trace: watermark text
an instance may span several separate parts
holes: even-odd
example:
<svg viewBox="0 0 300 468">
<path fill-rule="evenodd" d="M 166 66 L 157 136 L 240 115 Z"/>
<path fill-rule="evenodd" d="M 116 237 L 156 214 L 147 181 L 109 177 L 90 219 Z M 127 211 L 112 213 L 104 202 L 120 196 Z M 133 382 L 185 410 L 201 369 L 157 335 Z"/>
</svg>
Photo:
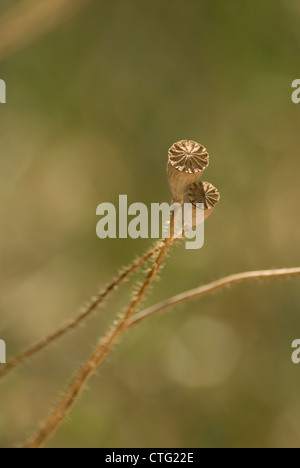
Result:
<svg viewBox="0 0 300 468">
<path fill-rule="evenodd" d="M 0 102 L 1 104 L 5 104 L 6 102 L 6 84 L 4 80 L 0 79 Z"/>
<path fill-rule="evenodd" d="M 0 364 L 6 364 L 6 344 L 4 340 L 0 339 Z"/>
<path fill-rule="evenodd" d="M 294 351 L 293 351 L 291 359 L 294 364 L 299 364 L 300 362 L 300 339 L 295 339 L 292 344 L 292 348 L 296 350 Z"/>
<path fill-rule="evenodd" d="M 292 102 L 295 104 L 299 104 L 300 102 L 300 79 L 295 79 L 292 84 L 292 88 L 296 88 L 295 89 L 292 94 Z"/>
<path fill-rule="evenodd" d="M 149 210 L 148 206 L 142 203 L 134 203 L 128 206 L 128 200 L 127 195 L 119 195 L 119 207 L 111 203 L 102 203 L 97 207 L 96 214 L 101 217 L 97 224 L 96 230 L 98 238 L 103 239 L 126 239 L 129 237 L 133 239 L 150 239 L 170 238 L 170 232 L 171 220 L 174 219 L 175 230 L 174 235 L 175 239 L 185 238 L 185 243 L 186 249 L 201 249 L 204 244 L 204 224 L 205 212 L 203 204 L 192 205 L 191 203 L 186 203 L 182 205 L 175 203 L 171 205 L 167 203 L 152 203 Z"/>
</svg>

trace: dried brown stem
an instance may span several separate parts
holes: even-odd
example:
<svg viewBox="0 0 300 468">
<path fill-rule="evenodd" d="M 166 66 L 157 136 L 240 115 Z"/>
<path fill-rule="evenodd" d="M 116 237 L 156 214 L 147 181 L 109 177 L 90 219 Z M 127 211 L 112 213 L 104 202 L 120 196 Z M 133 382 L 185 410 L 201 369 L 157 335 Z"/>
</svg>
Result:
<svg viewBox="0 0 300 468">
<path fill-rule="evenodd" d="M 49 438 L 56 430 L 65 418 L 80 394 L 86 383 L 107 355 L 119 337 L 125 330 L 126 326 L 129 328 L 157 314 L 192 300 L 198 299 L 234 285 L 268 279 L 272 279 L 300 277 L 300 268 L 270 270 L 246 272 L 229 276 L 208 284 L 173 297 L 136 315 L 135 318 L 131 315 L 142 299 L 144 289 L 147 288 L 146 284 L 150 285 L 155 275 L 168 250 L 168 242 L 165 242 L 159 256 L 153 266 L 142 287 L 124 316 L 115 327 L 100 343 L 81 369 L 68 391 L 36 437 L 28 444 L 28 448 L 37 448 L 42 447 Z"/>
<path fill-rule="evenodd" d="M 153 316 L 190 301 L 198 299 L 234 285 L 262 280 L 271 279 L 289 278 L 300 277 L 300 267 L 295 268 L 256 271 L 234 274 L 200 287 L 175 296 L 161 303 L 149 308 L 133 317 L 130 321 L 128 325 L 130 327 L 134 326 L 147 319 Z"/>
<path fill-rule="evenodd" d="M 41 448 L 56 431 L 73 407 L 85 386 L 85 385 L 109 353 L 117 341 L 127 328 L 130 319 L 144 297 L 155 278 L 166 256 L 174 235 L 175 218 L 173 213 L 171 221 L 170 237 L 166 238 L 160 247 L 159 253 L 143 283 L 125 313 L 114 327 L 98 344 L 91 355 L 84 364 L 57 406 L 51 413 L 38 432 L 28 444 L 26 448 Z"/>
<path fill-rule="evenodd" d="M 41 351 L 64 335 L 78 327 L 85 320 L 89 318 L 92 314 L 108 297 L 114 291 L 133 273 L 159 251 L 161 245 L 157 245 L 145 254 L 132 263 L 132 264 L 122 271 L 118 277 L 106 286 L 107 287 L 91 300 L 91 301 L 78 316 L 72 319 L 43 339 L 32 346 L 10 361 L 0 372 L 0 379 L 6 376 L 19 365 L 36 354 Z"/>
<path fill-rule="evenodd" d="M 91 2 L 91 0 L 23 0 L 15 6 L 0 18 L 0 60 L 5 59 L 59 25 L 63 21 L 72 16 L 82 9 L 87 7 Z"/>
</svg>

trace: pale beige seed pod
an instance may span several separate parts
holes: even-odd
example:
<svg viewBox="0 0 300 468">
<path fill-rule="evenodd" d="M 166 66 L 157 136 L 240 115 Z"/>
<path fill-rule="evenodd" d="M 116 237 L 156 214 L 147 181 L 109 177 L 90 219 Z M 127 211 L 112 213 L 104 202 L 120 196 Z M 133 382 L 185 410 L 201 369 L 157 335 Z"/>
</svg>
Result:
<svg viewBox="0 0 300 468">
<path fill-rule="evenodd" d="M 184 197 L 187 192 L 189 186 L 198 180 L 201 176 L 204 170 L 209 164 L 209 156 L 206 149 L 202 145 L 190 140 L 183 140 L 176 143 L 169 149 L 168 156 L 167 175 L 174 202 L 182 203 Z"/>
<path fill-rule="evenodd" d="M 204 221 L 211 215 L 220 200 L 220 193 L 211 183 L 198 181 L 189 187 L 187 196 L 187 200 L 192 206 L 192 216 L 193 226 L 185 225 L 185 231 L 187 231 L 194 227 L 198 224 L 198 219 L 203 220 L 202 216 L 197 219 L 197 213 L 203 209 L 196 206 L 199 204 L 203 204 L 204 208 Z"/>
</svg>

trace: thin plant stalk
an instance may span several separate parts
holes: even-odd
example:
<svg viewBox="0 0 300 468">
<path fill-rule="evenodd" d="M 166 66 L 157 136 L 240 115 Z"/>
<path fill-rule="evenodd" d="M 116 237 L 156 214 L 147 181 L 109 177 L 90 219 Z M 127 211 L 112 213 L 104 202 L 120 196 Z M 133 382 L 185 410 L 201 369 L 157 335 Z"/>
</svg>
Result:
<svg viewBox="0 0 300 468">
<path fill-rule="evenodd" d="M 85 384 L 93 374 L 98 366 L 106 357 L 114 343 L 123 332 L 126 325 L 130 328 L 153 316 L 190 301 L 198 299 L 234 285 L 269 279 L 291 278 L 300 277 L 300 267 L 296 268 L 254 271 L 231 275 L 208 284 L 173 297 L 138 314 L 134 317 L 128 318 L 128 310 L 124 317 L 127 316 L 126 320 L 122 319 L 117 327 L 103 339 L 85 364 L 81 369 L 73 383 L 64 397 L 49 419 L 47 424 L 45 424 L 39 433 L 28 446 L 28 448 L 39 448 L 44 444 L 55 431 L 75 403 Z M 130 311 L 138 299 L 138 295 L 131 305 Z"/>
<path fill-rule="evenodd" d="M 92 314 L 124 281 L 140 267 L 159 251 L 160 247 L 159 244 L 155 246 L 145 254 L 136 260 L 129 266 L 122 271 L 117 278 L 114 279 L 111 283 L 106 286 L 104 290 L 94 297 L 87 306 L 83 309 L 81 313 L 41 340 L 14 358 L 9 362 L 6 365 L 0 372 L 0 379 L 6 376 L 18 366 L 38 353 L 53 343 L 61 337 L 78 327 L 85 320 L 89 318 Z"/>
<path fill-rule="evenodd" d="M 208 284 L 172 297 L 165 301 L 151 307 L 143 311 L 131 318 L 128 325 L 130 328 L 138 324 L 151 317 L 193 300 L 199 299 L 205 296 L 211 295 L 221 290 L 235 285 L 270 279 L 276 279 L 300 277 L 300 267 L 295 267 L 297 268 L 254 271 L 240 273 L 228 276 Z"/>
<path fill-rule="evenodd" d="M 90 356 L 81 368 L 68 389 L 56 407 L 51 413 L 38 432 L 26 446 L 26 448 L 41 448 L 57 430 L 69 413 L 80 395 L 86 384 L 107 356 L 120 337 L 125 331 L 132 316 L 141 302 L 158 273 L 166 256 L 173 239 L 176 219 L 173 212 L 172 215 L 170 229 L 170 236 L 162 242 L 158 255 L 144 281 L 125 313 L 113 328 L 104 338 L 102 338 Z"/>
</svg>

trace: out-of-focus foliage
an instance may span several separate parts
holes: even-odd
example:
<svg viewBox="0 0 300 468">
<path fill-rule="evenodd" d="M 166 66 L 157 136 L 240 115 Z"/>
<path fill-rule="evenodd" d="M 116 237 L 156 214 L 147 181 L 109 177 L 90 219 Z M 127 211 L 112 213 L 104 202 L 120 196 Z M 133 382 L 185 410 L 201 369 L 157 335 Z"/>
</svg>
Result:
<svg viewBox="0 0 300 468">
<path fill-rule="evenodd" d="M 103 201 L 117 202 L 119 194 L 127 193 L 130 201 L 157 202 L 170 200 L 165 174 L 167 151 L 172 142 L 184 138 L 194 139 L 206 145 L 212 158 L 204 178 L 219 188 L 223 200 L 207 223 L 205 248 L 197 252 L 178 247 L 171 253 L 161 278 L 144 304 L 151 304 L 177 293 L 233 272 L 262 268 L 299 266 L 299 174 L 300 170 L 299 143 L 300 107 L 291 102 L 291 82 L 299 77 L 300 11 L 295 1 L 185 0 L 105 0 L 95 2 L 77 17 L 0 64 L 0 78 L 5 79 L 8 89 L 7 104 L 0 107 L 0 309 L 0 338 L 6 340 L 9 358 L 78 312 L 79 306 L 131 259 L 148 248 L 151 240 L 99 240 L 96 236 L 96 206 Z M 300 446 L 299 400 L 300 369 L 291 363 L 291 342 L 299 336 L 300 309 L 299 279 L 241 286 L 191 304 L 144 323 L 127 334 L 88 387 L 69 419 L 50 442 L 51 447 L 259 447 Z M 4 448 L 24 439 L 34 429 L 101 334 L 129 300 L 128 285 L 86 326 L 45 352 L 1 382 L 0 445 Z M 2 10 L 17 2 L 5 1 Z"/>
</svg>

